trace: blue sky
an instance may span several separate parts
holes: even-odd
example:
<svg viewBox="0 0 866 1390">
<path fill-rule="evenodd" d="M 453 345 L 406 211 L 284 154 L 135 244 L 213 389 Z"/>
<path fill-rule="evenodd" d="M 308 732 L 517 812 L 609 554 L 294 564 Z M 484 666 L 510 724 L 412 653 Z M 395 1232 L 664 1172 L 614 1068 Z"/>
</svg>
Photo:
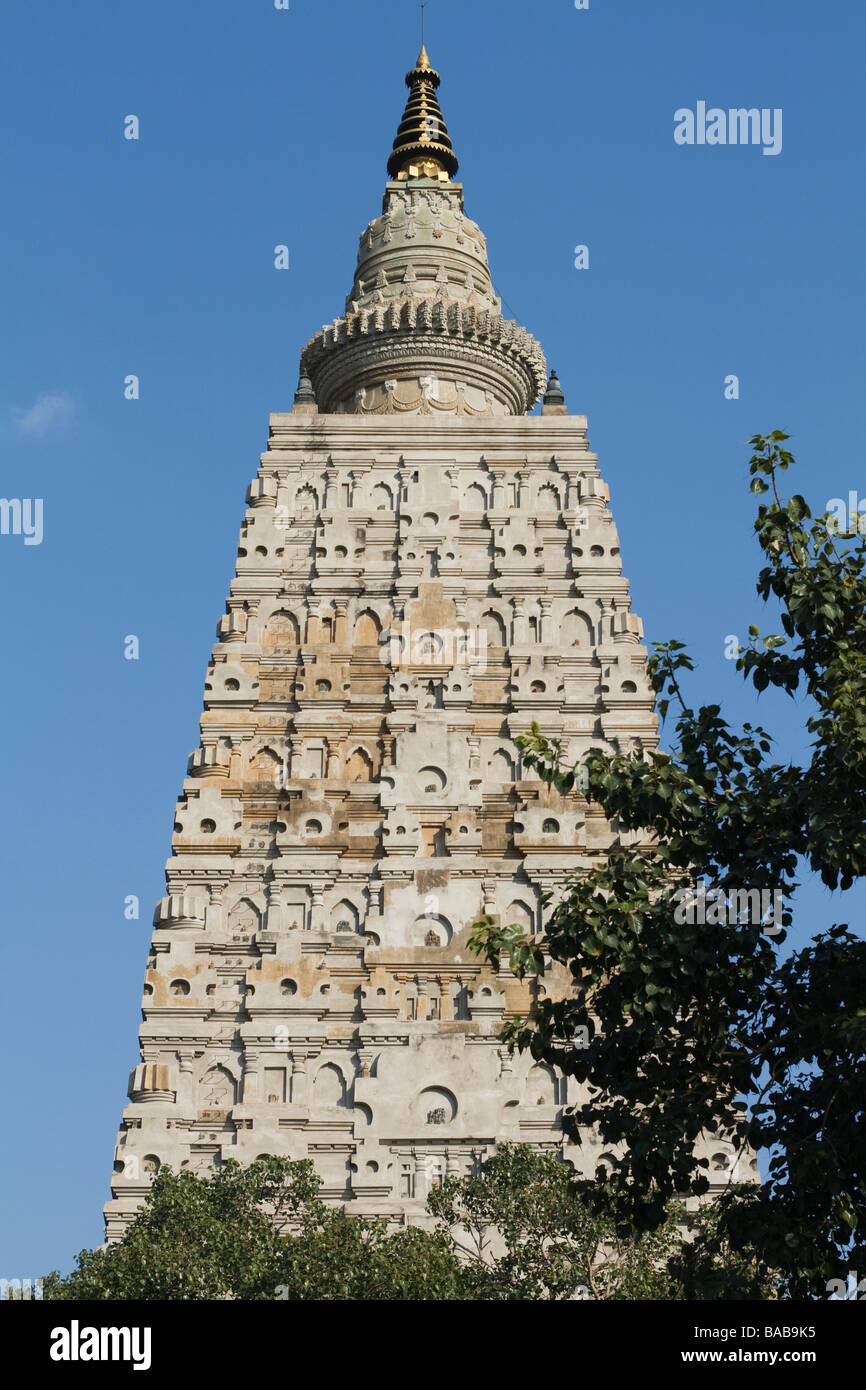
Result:
<svg viewBox="0 0 866 1390">
<path fill-rule="evenodd" d="M 9 350 L 0 388 L 0 494 L 44 500 L 42 544 L 0 535 L 3 678 L 3 1006 L 6 1120 L 0 1276 L 35 1277 L 99 1241 L 115 1136 L 135 1046 L 146 950 L 188 751 L 197 746 L 204 672 L 233 568 L 246 487 L 266 443 L 268 412 L 289 408 L 302 344 L 344 306 L 360 232 L 380 210 L 387 157 L 406 96 L 403 77 L 419 49 L 416 4 L 294 0 L 286 12 L 263 0 L 153 0 L 137 5 L 81 0 L 73 5 L 6 5 L 2 28 L 2 302 Z M 688 0 L 591 0 L 588 12 L 565 0 L 528 4 L 430 0 L 426 34 L 471 216 L 486 230 L 496 291 L 543 345 L 574 411 L 586 412 L 620 533 L 624 562 L 648 640 L 684 639 L 700 664 L 691 692 L 775 728 L 784 754 L 801 752 L 803 707 L 772 694 L 756 702 L 723 655 L 725 638 L 758 620 L 747 439 L 757 431 L 786 428 L 798 461 L 795 486 L 821 511 L 831 496 L 864 495 L 864 133 L 862 75 L 866 11 L 847 0 L 734 0 L 712 6 Z M 697 105 L 783 109 L 783 149 L 675 144 L 674 111 Z M 800 932 L 851 916 L 856 902 L 811 888 Z M 123 638 L 138 634 L 142 659 L 123 660 Z M 290 246 L 290 270 L 274 270 L 273 247 Z M 125 895 L 141 898 L 140 920 L 124 920 Z M 124 400 L 124 377 L 140 376 L 140 400 Z M 122 138 L 126 115 L 140 117 L 140 140 Z M 577 244 L 589 246 L 589 270 L 573 268 Z M 724 399 L 727 375 L 739 377 L 739 400 Z"/>
</svg>

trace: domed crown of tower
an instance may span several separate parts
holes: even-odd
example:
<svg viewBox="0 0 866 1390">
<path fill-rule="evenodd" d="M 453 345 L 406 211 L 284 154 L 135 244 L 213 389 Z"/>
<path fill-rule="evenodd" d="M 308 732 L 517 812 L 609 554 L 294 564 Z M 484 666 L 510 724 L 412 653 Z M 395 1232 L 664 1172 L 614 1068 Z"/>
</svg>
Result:
<svg viewBox="0 0 866 1390">
<path fill-rule="evenodd" d="M 546 384 L 546 362 L 541 347 L 525 329 L 505 318 L 491 281 L 484 234 L 463 212 L 463 186 L 452 181 L 459 166 L 436 95 L 440 80 L 423 46 L 415 66 L 405 77 L 411 93 L 388 162 L 389 177 L 381 214 L 362 233 L 354 280 L 343 315 L 309 341 L 301 356 L 301 372 L 310 379 L 320 412 L 503 415 L 525 414 L 536 403 Z"/>
</svg>

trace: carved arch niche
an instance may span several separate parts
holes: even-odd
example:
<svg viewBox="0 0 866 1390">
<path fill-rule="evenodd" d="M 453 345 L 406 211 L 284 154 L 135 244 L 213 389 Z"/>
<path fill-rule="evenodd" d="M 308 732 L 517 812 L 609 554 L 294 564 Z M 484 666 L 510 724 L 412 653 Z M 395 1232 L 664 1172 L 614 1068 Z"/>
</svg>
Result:
<svg viewBox="0 0 866 1390">
<path fill-rule="evenodd" d="M 319 498 L 316 490 L 311 484 L 304 484 L 297 492 L 295 498 L 295 509 L 297 516 L 311 518 L 319 509 Z"/>
<path fill-rule="evenodd" d="M 202 1077 L 198 1088 L 200 1108 L 228 1110 L 232 1108 L 237 1099 L 237 1083 L 233 1075 L 225 1066 L 218 1064 L 209 1068 Z"/>
<path fill-rule="evenodd" d="M 551 483 L 545 483 L 538 490 L 536 506 L 538 512 L 550 513 L 560 511 L 560 497 L 557 488 Z"/>
<path fill-rule="evenodd" d="M 480 628 L 485 632 L 488 645 L 497 648 L 504 648 L 507 642 L 505 622 L 495 610 L 489 609 L 481 616 Z"/>
<path fill-rule="evenodd" d="M 410 946 L 416 946 L 441 947 L 449 944 L 453 938 L 454 932 L 451 922 L 442 914 L 428 913 L 418 917 L 413 924 L 410 935 Z"/>
<path fill-rule="evenodd" d="M 300 629 L 298 621 L 292 613 L 286 610 L 280 610 L 269 618 L 262 633 L 261 646 L 264 655 L 277 655 L 286 654 L 297 649 L 300 643 Z"/>
<path fill-rule="evenodd" d="M 549 1066 L 543 1063 L 536 1063 L 527 1074 L 524 1091 L 524 1104 L 538 1106 L 552 1106 L 560 1103 L 560 1079 Z"/>
<path fill-rule="evenodd" d="M 242 897 L 231 909 L 228 916 L 228 930 L 230 935 L 250 935 L 258 931 L 261 927 L 262 915 L 255 903 L 249 897 Z"/>
<path fill-rule="evenodd" d="M 250 759 L 249 766 L 250 781 L 258 785 L 264 785 L 276 787 L 280 786 L 278 774 L 283 765 L 283 761 L 275 751 L 269 747 L 262 747 L 254 751 Z"/>
<path fill-rule="evenodd" d="M 472 513 L 483 513 L 487 507 L 487 494 L 479 483 L 472 483 L 467 489 L 463 501 L 463 507 L 465 511 Z"/>
<path fill-rule="evenodd" d="M 358 909 L 349 901 L 345 899 L 339 902 L 331 909 L 330 918 L 331 930 L 340 933 L 357 933 L 359 929 L 360 917 Z"/>
<path fill-rule="evenodd" d="M 560 640 L 562 645 L 582 648 L 588 652 L 592 650 L 594 643 L 594 636 L 593 625 L 586 614 L 576 608 L 565 613 L 560 626 Z"/>
<path fill-rule="evenodd" d="M 369 782 L 373 780 L 374 763 L 370 754 L 363 746 L 357 746 L 347 759 L 345 767 L 345 777 L 350 783 Z"/>
<path fill-rule="evenodd" d="M 388 511 L 393 510 L 394 502 L 393 494 L 390 488 L 384 482 L 379 482 L 373 488 L 371 494 L 371 505 L 374 510 L 384 510 Z"/>
<path fill-rule="evenodd" d="M 342 1070 L 334 1063 L 329 1062 L 321 1066 L 316 1073 L 313 1084 L 313 1098 L 316 1105 L 328 1108 L 345 1107 L 349 1104 L 348 1090 Z"/>
<path fill-rule="evenodd" d="M 490 758 L 488 765 L 488 779 L 495 782 L 513 782 L 516 778 L 516 765 L 514 759 L 508 750 L 500 748 L 495 751 Z"/>
<path fill-rule="evenodd" d="M 357 614 L 354 627 L 354 646 L 378 646 L 379 638 L 381 631 L 381 624 L 376 614 L 370 609 L 365 609 Z"/>
<path fill-rule="evenodd" d="M 522 927 L 525 931 L 533 933 L 536 931 L 535 912 L 529 903 L 522 899 L 515 899 L 509 905 L 503 915 L 503 923 L 507 925 L 516 924 Z"/>
</svg>

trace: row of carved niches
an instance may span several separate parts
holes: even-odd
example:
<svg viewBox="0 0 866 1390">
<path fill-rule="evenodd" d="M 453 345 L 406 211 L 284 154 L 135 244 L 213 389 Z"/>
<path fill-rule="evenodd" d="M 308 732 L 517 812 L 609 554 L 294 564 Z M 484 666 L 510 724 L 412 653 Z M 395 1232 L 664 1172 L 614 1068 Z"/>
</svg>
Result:
<svg viewBox="0 0 866 1390">
<path fill-rule="evenodd" d="M 304 734 L 293 729 L 283 736 L 274 730 L 242 737 L 232 755 L 233 782 L 226 796 L 246 798 L 248 817 L 256 814 L 257 799 L 264 798 L 266 819 L 243 825 L 244 844 L 251 849 L 267 849 L 272 836 L 285 834 L 306 811 L 320 821 L 304 828 L 304 836 L 350 829 L 349 820 L 335 823 L 333 812 L 338 808 L 358 822 L 380 807 L 392 809 L 428 806 L 430 798 L 454 811 L 481 807 L 485 793 L 519 783 L 525 796 L 540 781 L 537 771 L 524 765 L 514 742 L 502 736 L 467 730 L 464 724 L 450 728 L 447 722 L 423 720 L 380 731 L 376 727 L 346 732 L 334 728 L 329 735 L 317 721 L 315 731 Z M 197 792 L 192 778 L 176 811 L 175 833 L 181 836 L 218 834 L 217 818 L 207 808 L 223 807 L 213 777 Z M 562 741 L 562 760 L 573 766 L 600 730 L 596 714 L 557 722 L 556 735 Z M 406 677 L 396 681 L 390 697 L 395 707 L 414 706 L 420 697 L 423 710 L 439 708 L 436 683 Z M 639 745 L 639 729 L 622 730 L 614 740 L 621 751 Z M 274 797 L 286 804 L 277 820 L 272 819 Z M 326 827 L 317 815 L 320 809 L 328 816 Z M 206 759 L 208 772 L 214 773 L 213 759 Z M 325 793 L 331 800 L 319 805 Z M 459 695 L 459 683 L 450 686 Z"/>
<path fill-rule="evenodd" d="M 477 519 L 479 513 L 493 525 L 532 521 L 541 513 L 555 513 L 577 526 L 589 525 L 593 519 L 605 524 L 613 524 L 607 505 L 607 487 L 600 479 L 547 462 L 533 466 L 524 464 L 506 469 L 493 464 L 474 463 L 442 468 L 435 476 L 419 471 L 377 465 L 374 469 L 298 467 L 287 480 L 270 480 L 269 502 L 285 524 L 280 528 L 289 532 L 295 519 L 310 521 L 321 512 L 334 520 L 351 511 L 353 522 L 381 523 L 393 518 L 408 530 L 443 526 L 453 531 L 461 520 Z M 266 518 L 270 508 L 250 508 L 246 524 Z M 438 514 L 431 519 L 428 513 L 431 508 Z M 587 514 L 575 514 L 583 506 Z"/>
<path fill-rule="evenodd" d="M 465 887 L 461 879 L 439 885 L 432 896 L 416 887 L 411 876 L 391 884 L 374 877 L 370 882 L 356 881 L 349 896 L 345 879 L 330 889 L 294 884 L 251 894 L 239 888 L 216 890 L 210 895 L 204 887 L 172 893 L 158 901 L 153 918 L 155 932 L 147 969 L 167 977 L 176 973 L 172 964 L 161 957 L 171 955 L 171 933 L 189 925 L 209 934 L 208 952 L 219 953 L 225 965 L 241 965 L 249 955 L 258 963 L 264 950 L 269 954 L 282 933 L 302 933 L 349 938 L 367 934 L 371 925 L 381 931 L 384 918 L 393 920 L 401 944 L 411 949 L 449 947 L 457 934 L 465 935 L 482 911 L 500 917 L 504 923 L 519 923 L 529 934 L 540 930 L 540 886 L 514 880 L 513 873 L 489 883 L 482 900 L 464 903 Z M 557 834 L 558 819 L 547 817 L 542 821 L 543 834 Z M 454 910 L 462 903 L 463 913 Z"/>
<path fill-rule="evenodd" d="M 457 602 L 440 592 L 436 595 L 408 597 L 395 614 L 393 599 L 386 597 L 374 603 L 357 597 L 341 602 L 322 597 L 308 607 L 273 600 L 275 610 L 256 619 L 258 638 L 247 624 L 247 647 L 258 645 L 261 658 L 290 658 L 290 669 L 279 674 L 305 676 L 294 668 L 305 661 L 305 647 L 318 670 L 312 672 L 313 681 L 334 678 L 321 669 L 322 657 L 312 648 L 335 646 L 334 660 L 343 662 L 361 647 L 360 656 L 378 661 L 383 666 L 476 666 L 485 664 L 488 652 L 506 661 L 508 646 L 545 646 L 544 665 L 554 667 L 563 655 L 581 655 L 593 660 L 597 647 L 620 636 L 640 636 L 639 620 L 622 604 L 589 598 L 576 602 L 575 597 L 526 594 L 509 598 L 471 595 Z M 259 685 L 249 664 L 253 651 L 235 659 L 235 670 L 221 662 L 219 694 L 250 697 Z M 210 665 L 205 691 L 214 692 L 215 664 Z M 335 666 L 338 684 L 349 670 L 341 665 Z"/>
<path fill-rule="evenodd" d="M 399 1111 L 407 1127 L 448 1124 L 458 1119 L 461 1109 L 456 1092 L 439 1082 L 416 1088 L 398 1056 L 395 1065 L 381 1052 L 368 1058 L 331 1049 L 323 1052 L 311 1044 L 308 1050 L 294 1051 L 291 1046 L 257 1050 L 255 1054 L 225 1053 L 222 1060 L 199 1058 L 187 1065 L 188 1083 L 182 1080 L 176 1067 L 163 1067 L 177 1088 L 184 1086 L 186 1097 L 181 1108 L 188 1123 L 191 1111 L 201 1124 L 222 1124 L 234 1114 L 236 1124 L 256 1115 L 257 1106 L 302 1106 L 312 1117 L 329 1109 L 366 1109 L 369 1113 L 383 1103 Z M 553 1072 L 545 1063 L 521 1063 L 518 1068 L 500 1072 L 487 1044 L 479 1064 L 498 1104 L 522 1109 L 565 1106 L 577 1096 L 576 1082 Z M 166 1103 L 174 1106 L 180 1089 L 156 1091 L 139 1077 L 149 1068 L 141 1064 L 130 1073 L 128 1092 L 134 1105 L 159 1103 L 164 1115 Z M 431 1060 L 424 1060 L 420 1043 L 421 1069 L 429 1074 Z M 470 1109 L 477 1096 L 467 1095 L 463 1109 Z M 376 1081 L 391 1082 L 382 1095 Z M 381 1075 L 384 1059 L 387 1063 L 384 1079 Z M 362 1116 L 369 1124 L 373 1115 Z"/>
<path fill-rule="evenodd" d="M 308 525 L 321 511 L 336 518 L 341 512 L 365 513 L 368 523 L 386 520 L 379 513 L 399 513 L 399 522 L 409 528 L 428 525 L 428 507 L 438 510 L 433 526 L 445 525 L 452 530 L 465 514 L 494 513 L 491 524 L 511 520 L 510 513 L 524 513 L 530 523 L 538 513 L 559 513 L 574 524 L 589 524 L 593 517 L 610 523 L 607 485 L 594 473 L 584 472 L 586 465 L 560 463 L 548 457 L 535 463 L 522 462 L 505 466 L 487 460 L 437 465 L 436 472 L 404 466 L 347 462 L 323 465 L 304 462 L 293 466 L 286 474 L 261 471 L 249 484 L 247 496 L 250 506 L 245 525 L 267 526 L 269 512 L 274 509 L 276 528 L 290 533 L 296 521 Z M 425 395 L 433 401 L 437 394 L 430 378 L 411 378 L 392 382 L 401 401 Z M 580 506 L 586 507 L 586 517 L 572 515 Z M 381 392 L 390 391 L 389 383 L 382 383 Z M 449 511 L 456 503 L 458 512 Z"/>
</svg>

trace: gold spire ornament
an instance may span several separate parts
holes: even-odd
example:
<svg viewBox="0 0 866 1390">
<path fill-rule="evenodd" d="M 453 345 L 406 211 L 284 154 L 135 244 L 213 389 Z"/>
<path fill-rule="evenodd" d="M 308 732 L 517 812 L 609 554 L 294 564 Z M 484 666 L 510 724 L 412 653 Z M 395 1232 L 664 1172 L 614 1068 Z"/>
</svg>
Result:
<svg viewBox="0 0 866 1390">
<path fill-rule="evenodd" d="M 405 77 L 410 93 L 387 166 L 391 180 L 431 178 L 446 182 L 457 173 L 458 164 L 436 94 L 441 78 L 432 67 L 423 42 L 415 66 Z"/>
</svg>

